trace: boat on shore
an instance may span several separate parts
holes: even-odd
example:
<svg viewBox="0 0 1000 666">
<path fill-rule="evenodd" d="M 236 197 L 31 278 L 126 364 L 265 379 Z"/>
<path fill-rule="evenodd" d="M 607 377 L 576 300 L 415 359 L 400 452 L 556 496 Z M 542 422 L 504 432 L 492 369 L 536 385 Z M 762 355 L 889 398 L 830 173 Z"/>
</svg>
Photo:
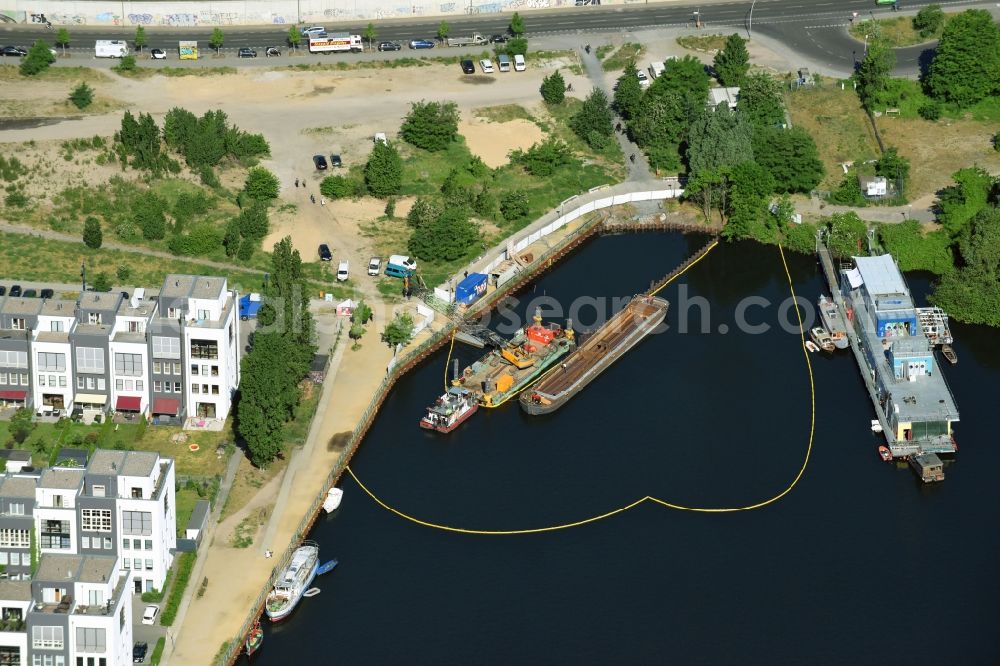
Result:
<svg viewBox="0 0 1000 666">
<path fill-rule="evenodd" d="M 836 347 L 832 338 L 825 328 L 821 327 L 813 327 L 809 332 L 811 340 L 822 350 L 828 352 L 834 351 Z"/>
<path fill-rule="evenodd" d="M 837 304 L 834 300 L 823 295 L 819 298 L 818 305 L 821 319 L 836 349 L 846 349 L 849 345 L 849 340 L 847 332 L 847 326 L 842 316 L 839 308 Z"/>
<path fill-rule="evenodd" d="M 327 496 L 324 501 L 323 506 L 324 511 L 329 514 L 337 509 L 340 505 L 343 495 L 343 490 L 336 487 L 331 487 L 328 492 Z"/>
<path fill-rule="evenodd" d="M 268 594 L 265 605 L 265 612 L 270 620 L 276 622 L 287 618 L 291 613 L 304 594 L 309 588 L 316 576 L 319 554 L 319 545 L 312 541 L 305 541 L 300 547 L 295 550 L 286 568 L 282 571 L 274 582 L 272 591 Z"/>
<path fill-rule="evenodd" d="M 426 408 L 428 413 L 418 422 L 421 428 L 444 433 L 449 433 L 474 414 L 479 409 L 479 399 L 475 392 L 460 386 L 452 386 L 430 406 Z"/>
<path fill-rule="evenodd" d="M 557 410 L 656 328 L 665 318 L 669 305 L 666 300 L 652 296 L 642 295 L 634 298 L 627 306 L 617 313 L 564 360 L 559 368 L 555 368 L 532 387 L 520 394 L 519 401 L 522 409 L 528 414 L 537 415 L 551 413 Z"/>
<path fill-rule="evenodd" d="M 512 338 L 497 349 L 491 350 L 479 360 L 468 367 L 452 382 L 453 386 L 464 387 L 475 392 L 481 406 L 490 408 L 499 406 L 531 384 L 546 370 L 572 351 L 576 345 L 572 328 L 563 329 L 555 323 L 543 324 L 539 308 L 533 318 L 533 324 L 517 332 Z"/>
<path fill-rule="evenodd" d="M 940 348 L 941 353 L 944 358 L 949 361 L 952 365 L 957 364 L 958 360 L 957 354 L 954 349 L 950 344 L 942 344 Z"/>
</svg>

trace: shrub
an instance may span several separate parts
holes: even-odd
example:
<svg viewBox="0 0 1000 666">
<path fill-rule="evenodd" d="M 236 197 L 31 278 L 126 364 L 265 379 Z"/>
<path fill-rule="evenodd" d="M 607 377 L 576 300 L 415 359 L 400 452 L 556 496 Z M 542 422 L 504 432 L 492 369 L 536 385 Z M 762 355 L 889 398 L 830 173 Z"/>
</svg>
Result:
<svg viewBox="0 0 1000 666">
<path fill-rule="evenodd" d="M 18 190 L 8 189 L 8 192 L 4 200 L 6 207 L 21 208 L 27 207 L 29 203 L 29 199 L 22 191 Z"/>
<path fill-rule="evenodd" d="M 167 205 L 165 201 L 154 193 L 148 192 L 136 199 L 133 205 L 133 213 L 136 224 L 142 231 L 143 237 L 148 240 L 159 240 L 165 237 L 166 229 L 166 222 L 164 214 Z"/>
<path fill-rule="evenodd" d="M 215 252 L 223 243 L 223 232 L 210 224 L 201 224 L 187 234 L 177 234 L 172 236 L 168 244 L 170 251 L 176 254 L 187 256 L 209 255 Z"/>
<path fill-rule="evenodd" d="M 533 175 L 543 177 L 551 175 L 557 168 L 569 164 L 572 160 L 572 154 L 567 144 L 557 139 L 549 137 L 541 143 L 532 145 L 527 151 L 517 150 L 511 153 L 511 162 L 523 165 L 527 171 Z"/>
<path fill-rule="evenodd" d="M 935 101 L 928 101 L 920 106 L 918 109 L 918 113 L 924 120 L 935 121 L 939 119 L 941 115 L 941 105 Z"/>
<path fill-rule="evenodd" d="M 347 177 L 336 175 L 338 176 L 328 176 L 324 178 L 320 185 L 320 190 L 321 194 L 332 199 L 339 199 L 348 197 L 352 195 L 354 191 L 354 183 Z"/>
<path fill-rule="evenodd" d="M 45 42 L 41 40 L 37 40 L 32 46 L 20 64 L 20 73 L 25 76 L 33 76 L 41 73 L 48 69 L 51 64 L 55 61 L 55 56 L 51 53 L 49 45 Z"/>
<path fill-rule="evenodd" d="M 83 238 L 84 243 L 89 247 L 93 249 L 99 249 L 103 242 L 103 236 L 100 223 L 96 217 L 88 216 L 85 221 L 84 225 Z"/>
<path fill-rule="evenodd" d="M 566 86 L 565 81 L 558 69 L 556 72 L 544 78 L 540 87 L 540 93 L 544 101 L 548 104 L 553 105 L 560 104 L 564 101 Z"/>
<path fill-rule="evenodd" d="M 120 283 L 125 283 L 129 282 L 132 276 L 132 271 L 130 267 L 124 264 L 119 266 L 116 271 L 116 276 Z"/>
<path fill-rule="evenodd" d="M 137 66 L 135 57 L 131 55 L 127 55 L 122 58 L 118 64 L 114 67 L 112 69 L 119 72 L 131 72 L 136 70 Z"/>
<path fill-rule="evenodd" d="M 932 36 L 940 30 L 944 23 L 945 17 L 944 13 L 940 5 L 932 4 L 921 9 L 912 20 L 913 28 L 919 32 L 920 36 L 926 38 Z"/>
<path fill-rule="evenodd" d="M 411 109 L 401 127 L 400 133 L 404 140 L 417 147 L 430 151 L 439 151 L 444 149 L 455 140 L 458 134 L 458 123 L 459 115 L 456 104 L 452 103 L 428 102 L 420 101 L 411 104 Z"/>
<path fill-rule="evenodd" d="M 212 167 L 205 165 L 199 169 L 199 176 L 201 183 L 209 187 L 216 188 L 220 187 L 220 182 Z"/>
<path fill-rule="evenodd" d="M 95 277 L 92 284 L 96 292 L 110 292 L 113 285 L 107 273 L 103 272 L 98 272 Z"/>
<path fill-rule="evenodd" d="M 243 191 L 255 200 L 268 201 L 277 198 L 280 192 L 280 183 L 276 175 L 263 167 L 256 166 L 250 169 L 246 178 Z"/>
<path fill-rule="evenodd" d="M 86 82 L 82 82 L 74 88 L 69 97 L 69 99 L 73 105 L 82 110 L 91 105 L 94 91 Z"/>
<path fill-rule="evenodd" d="M 501 197 L 499 205 L 502 215 L 509 221 L 514 221 L 522 219 L 528 215 L 529 209 L 529 201 L 527 193 L 523 190 L 518 189 L 505 192 Z"/>
<path fill-rule="evenodd" d="M 169 596 L 161 614 L 160 621 L 161 626 L 171 626 L 174 620 L 195 563 L 196 553 L 184 553 L 177 556 L 176 567 L 176 573 L 174 583 L 170 590 Z"/>
<path fill-rule="evenodd" d="M 391 219 L 395 218 L 396 200 L 394 197 L 390 197 L 387 201 L 384 211 L 385 216 Z"/>
</svg>

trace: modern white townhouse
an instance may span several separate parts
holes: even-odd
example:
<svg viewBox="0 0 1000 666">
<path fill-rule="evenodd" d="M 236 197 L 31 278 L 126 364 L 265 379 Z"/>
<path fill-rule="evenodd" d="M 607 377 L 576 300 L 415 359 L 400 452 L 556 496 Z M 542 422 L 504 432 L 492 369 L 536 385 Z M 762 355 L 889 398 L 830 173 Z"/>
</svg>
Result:
<svg viewBox="0 0 1000 666">
<path fill-rule="evenodd" d="M 157 294 L 148 295 L 145 289 L 116 293 L 83 292 L 76 301 L 0 296 L 0 410 L 23 407 L 42 413 L 78 411 L 86 417 L 114 412 L 129 419 L 147 415 L 156 424 L 183 424 L 190 419 L 226 419 L 239 381 L 240 337 L 237 293 L 229 291 L 225 278 L 170 274 Z"/>
</svg>

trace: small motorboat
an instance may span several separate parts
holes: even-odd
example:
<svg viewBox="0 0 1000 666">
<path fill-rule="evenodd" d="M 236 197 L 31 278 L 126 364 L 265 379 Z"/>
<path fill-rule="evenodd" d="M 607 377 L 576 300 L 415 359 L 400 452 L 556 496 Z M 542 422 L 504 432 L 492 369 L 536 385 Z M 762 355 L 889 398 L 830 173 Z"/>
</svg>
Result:
<svg viewBox="0 0 1000 666">
<path fill-rule="evenodd" d="M 952 365 L 957 364 L 958 359 L 957 354 L 954 350 L 952 346 L 948 344 L 943 344 L 940 349 L 941 353 L 947 361 L 948 360 Z"/>
<path fill-rule="evenodd" d="M 324 511 L 329 514 L 337 509 L 340 505 L 343 494 L 343 490 L 337 487 L 333 487 L 329 489 L 327 497 L 324 501 L 323 506 Z"/>
<path fill-rule="evenodd" d="M 258 618 L 248 633 L 245 644 L 246 653 L 248 657 L 255 653 L 259 649 L 262 644 L 263 638 L 263 632 Z"/>
<path fill-rule="evenodd" d="M 313 587 L 303 593 L 303 597 L 313 597 L 317 595 L 321 592 L 320 588 Z"/>
<path fill-rule="evenodd" d="M 893 458 L 891 451 L 887 446 L 881 445 L 878 448 L 878 452 L 881 460 L 888 462 L 892 460 Z"/>
<path fill-rule="evenodd" d="M 830 352 L 834 351 L 836 347 L 832 338 L 825 328 L 821 327 L 815 327 L 810 330 L 810 338 L 822 351 Z"/>
<path fill-rule="evenodd" d="M 337 559 L 333 559 L 319 566 L 317 570 L 317 575 L 321 575 L 333 570 L 339 563 Z"/>
<path fill-rule="evenodd" d="M 805 341 L 805 346 L 808 351 L 814 353 L 820 350 L 819 346 L 810 340 Z"/>
</svg>

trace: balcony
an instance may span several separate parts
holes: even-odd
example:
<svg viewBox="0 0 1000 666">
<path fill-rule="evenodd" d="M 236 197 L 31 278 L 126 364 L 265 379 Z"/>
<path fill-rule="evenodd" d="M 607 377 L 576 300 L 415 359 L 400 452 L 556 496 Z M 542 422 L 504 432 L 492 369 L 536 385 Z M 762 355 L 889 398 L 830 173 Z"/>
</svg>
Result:
<svg viewBox="0 0 1000 666">
<path fill-rule="evenodd" d="M 0 619 L 0 632 L 21 632 L 25 631 L 25 623 L 22 618 L 15 616 L 11 616 L 11 617 Z"/>
</svg>

